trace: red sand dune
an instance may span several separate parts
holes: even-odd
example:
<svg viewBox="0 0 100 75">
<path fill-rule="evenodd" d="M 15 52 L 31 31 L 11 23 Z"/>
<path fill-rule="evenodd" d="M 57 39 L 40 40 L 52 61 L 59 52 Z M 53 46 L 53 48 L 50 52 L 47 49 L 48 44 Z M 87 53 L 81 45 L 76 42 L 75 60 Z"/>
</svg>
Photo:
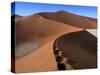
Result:
<svg viewBox="0 0 100 75">
<path fill-rule="evenodd" d="M 33 42 L 38 40 L 39 39 L 45 38 L 46 37 L 51 36 L 58 33 L 64 32 L 65 33 L 69 31 L 74 31 L 74 29 L 77 30 L 79 30 L 83 28 L 79 28 L 73 27 L 67 24 L 65 24 L 58 22 L 47 19 L 39 15 L 33 15 L 31 16 L 23 17 L 16 21 L 16 42 L 19 43 L 23 43 L 29 41 L 33 41 Z"/>
<path fill-rule="evenodd" d="M 61 36 L 65 34 L 67 34 L 73 32 L 82 31 L 82 30 L 90 28 L 91 29 L 95 29 L 96 27 L 96 22 L 94 22 L 94 19 L 90 19 L 85 17 L 76 15 L 66 12 L 67 13 L 60 11 L 59 12 L 51 13 L 40 13 L 33 15 L 20 17 L 16 17 L 17 20 L 15 20 L 16 30 L 16 47 L 21 45 L 20 52 L 19 53 L 17 49 L 16 48 L 15 52 L 18 52 L 15 61 L 15 72 L 26 72 L 47 71 L 51 71 L 58 70 L 56 61 L 55 56 L 53 53 L 53 49 L 54 41 Z M 30 50 L 30 48 L 28 49 L 26 48 L 27 46 L 23 44 L 28 43 L 26 42 L 36 43 L 38 44 L 38 48 Z M 14 21 L 13 19 L 12 17 L 12 21 Z M 22 47 L 23 50 L 21 50 Z"/>
<path fill-rule="evenodd" d="M 40 13 L 38 14 L 46 18 L 60 22 L 74 26 L 79 27 L 86 29 L 93 29 L 97 28 L 96 21 L 96 19 L 87 17 L 81 16 L 67 12 L 63 11 L 57 11 L 59 12 L 54 12 L 50 13 L 52 12 Z"/>
<path fill-rule="evenodd" d="M 26 51 L 26 56 L 21 57 L 20 59 L 20 56 L 18 60 L 17 58 L 15 63 L 16 67 L 16 72 L 21 72 L 36 71 L 42 71 L 57 70 L 56 64 L 54 63 L 56 63 L 54 56 L 55 55 L 51 52 L 54 51 L 51 49 L 53 48 L 47 49 L 51 46 L 46 44 L 54 40 L 63 34 L 82 30 L 84 29 L 73 27 L 69 25 L 54 21 L 46 19 L 38 15 L 33 15 L 31 16 L 23 17 L 16 21 L 16 33 L 17 37 L 16 35 L 17 44 L 16 42 L 17 45 L 26 43 L 27 42 L 33 42 L 35 41 L 39 43 L 39 48 L 34 51 L 29 54 L 28 52 L 28 56 Z M 53 63 L 48 65 L 48 61 L 50 62 L 50 61 Z M 48 55 L 42 55 L 46 53 Z M 37 56 L 39 54 L 40 57 Z M 50 45 L 53 46 L 53 44 Z M 40 58 L 43 57 L 43 59 Z M 45 66 L 43 64 L 47 65 Z M 38 65 L 40 66 L 35 66 Z M 36 52 L 36 56 L 35 55 Z M 36 60 L 36 64 L 35 62 Z M 40 63 L 41 65 L 39 65 Z"/>
</svg>

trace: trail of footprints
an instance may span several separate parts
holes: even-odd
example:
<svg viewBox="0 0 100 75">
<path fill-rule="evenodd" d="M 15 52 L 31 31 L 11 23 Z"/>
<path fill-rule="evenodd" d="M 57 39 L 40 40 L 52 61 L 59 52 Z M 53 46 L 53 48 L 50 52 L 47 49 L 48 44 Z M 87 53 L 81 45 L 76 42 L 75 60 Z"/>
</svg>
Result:
<svg viewBox="0 0 100 75">
<path fill-rule="evenodd" d="M 54 48 L 55 59 L 56 57 L 57 66 L 59 70 L 70 70 L 74 68 L 70 65 L 70 64 L 67 58 L 62 55 L 62 51 L 60 50 L 59 49 L 57 46 Z"/>
</svg>

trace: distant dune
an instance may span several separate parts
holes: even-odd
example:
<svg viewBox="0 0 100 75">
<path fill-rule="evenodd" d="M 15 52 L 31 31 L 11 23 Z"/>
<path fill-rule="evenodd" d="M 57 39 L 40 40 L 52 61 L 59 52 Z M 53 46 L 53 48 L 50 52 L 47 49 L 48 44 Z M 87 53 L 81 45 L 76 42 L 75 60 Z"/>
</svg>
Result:
<svg viewBox="0 0 100 75">
<path fill-rule="evenodd" d="M 63 11 L 57 11 L 59 12 L 50 13 L 52 12 L 40 13 L 38 14 L 46 18 L 57 21 L 67 24 L 74 26 L 79 27 L 86 29 L 93 29 L 97 28 L 96 21 L 96 19 L 87 17 L 81 16 L 67 12 Z"/>
<path fill-rule="evenodd" d="M 97 24 L 97 19 L 95 18 L 93 18 L 85 17 L 91 20 L 92 21 L 96 22 Z"/>
<path fill-rule="evenodd" d="M 59 12 L 49 12 L 39 13 L 28 16 L 22 16 L 16 15 L 12 16 L 12 22 L 16 21 L 15 22 L 16 30 L 16 40 L 15 57 L 16 57 L 15 62 L 15 66 L 16 72 L 28 72 L 35 71 L 33 72 L 40 71 L 51 71 L 58 70 L 56 61 L 54 53 L 53 47 L 55 40 L 65 34 L 68 35 L 65 37 L 70 36 L 68 37 L 69 39 L 72 32 L 72 37 L 71 35 L 72 41 L 68 41 L 64 39 L 61 40 L 61 41 L 62 45 L 59 46 L 62 46 L 63 44 L 64 48 L 60 50 L 62 50 L 66 53 L 67 51 L 65 50 L 69 49 L 68 50 L 69 55 L 68 56 L 69 60 L 71 58 L 73 61 L 74 59 L 78 62 L 74 65 L 72 64 L 73 67 L 78 68 L 84 68 L 95 67 L 96 61 L 96 54 L 93 53 L 91 49 L 92 49 L 93 46 L 93 50 L 95 53 L 94 49 L 97 49 L 95 48 L 94 48 L 96 44 L 96 38 L 88 32 L 83 30 L 88 29 L 96 29 L 97 27 L 96 23 L 96 19 L 85 17 L 77 15 L 62 11 L 57 11 Z M 73 53 L 69 52 L 69 51 L 71 47 L 73 49 L 72 52 Z M 83 55 L 84 55 L 85 53 L 88 58 L 85 59 Z M 78 57 L 81 56 L 82 53 L 82 59 L 78 59 Z M 92 62 L 89 67 L 89 65 L 86 63 L 89 63 Z M 63 55 L 67 58 L 67 54 L 66 54 Z M 71 53 L 72 57 L 70 57 L 70 54 Z M 73 35 L 75 32 L 75 36 Z M 65 48 L 65 44 L 67 45 Z M 82 61 L 84 60 L 87 62 Z M 79 34 L 76 33 L 80 32 L 79 33 Z M 73 50 L 77 50 L 75 51 L 73 51 Z M 79 52 L 79 55 L 77 53 Z M 93 60 L 91 58 L 92 56 Z M 63 40 L 63 43 L 62 41 Z M 88 59 L 90 60 L 87 60 Z"/>
</svg>

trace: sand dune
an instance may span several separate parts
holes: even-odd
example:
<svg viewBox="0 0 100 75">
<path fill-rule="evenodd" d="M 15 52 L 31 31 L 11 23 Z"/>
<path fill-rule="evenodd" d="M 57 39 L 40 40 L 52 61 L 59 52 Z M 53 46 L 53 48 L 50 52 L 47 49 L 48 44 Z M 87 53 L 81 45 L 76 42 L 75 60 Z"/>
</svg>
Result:
<svg viewBox="0 0 100 75">
<path fill-rule="evenodd" d="M 21 47 L 24 48 L 24 52 L 22 48 L 22 51 L 18 52 L 20 54 L 18 54 L 19 59 L 16 59 L 16 72 L 21 72 L 38 71 L 42 71 L 57 70 L 56 64 L 55 64 L 56 62 L 54 56 L 54 54 L 50 52 L 53 52 L 52 48 L 48 49 L 51 46 L 47 44 L 47 43 L 52 41 L 56 39 L 63 34 L 72 32 L 84 30 L 81 28 L 79 28 L 73 27 L 69 25 L 58 22 L 57 22 L 50 20 L 44 18 L 38 15 L 33 15 L 31 16 L 23 17 L 16 21 L 16 33 L 17 37 L 16 35 L 17 42 L 16 43 L 18 48 L 18 44 L 20 46 L 21 43 Z M 38 42 L 39 47 L 34 52 L 34 50 L 31 46 L 31 50 L 29 50 L 25 47 L 28 47 L 23 45 L 28 42 Z M 48 61 L 49 63 L 51 60 L 51 62 L 48 66 Z M 53 46 L 53 44 L 50 45 Z M 37 56 L 38 54 L 39 56 L 39 57 Z M 17 49 L 16 52 L 18 51 Z M 42 55 L 45 54 L 47 55 Z M 45 64 L 47 65 L 42 65 Z M 33 53 L 32 51 L 33 49 Z M 20 49 L 21 51 L 21 48 Z M 22 56 L 24 57 L 21 57 Z M 28 68 L 25 68 L 26 67 Z"/>
<path fill-rule="evenodd" d="M 95 18 L 93 18 L 85 17 L 91 20 L 92 21 L 97 22 L 97 19 Z"/>
<path fill-rule="evenodd" d="M 97 66 L 97 44 L 96 40 L 97 41 L 96 37 L 89 33 L 90 32 L 84 31 L 78 31 L 80 32 L 75 32 L 63 35 L 64 36 L 59 37 L 56 41 L 54 45 L 55 46 L 57 45 L 60 51 L 61 50 L 62 52 L 64 57 L 68 58 L 69 62 L 73 67 L 73 68 L 78 69 L 83 69 L 92 68 L 96 68 Z"/>
<path fill-rule="evenodd" d="M 33 52 L 28 55 L 23 57 L 23 58 L 18 59 L 15 61 L 15 65 L 16 67 L 15 66 L 16 72 L 30 72 L 45 71 L 56 71 L 57 69 L 56 63 L 52 48 L 53 45 L 51 44 L 54 42 L 50 42 L 48 43 L 37 50 Z"/>
<path fill-rule="evenodd" d="M 53 21 L 51 20 L 46 19 L 38 15 L 33 15 L 31 16 L 23 17 L 16 21 L 16 46 L 19 44 L 23 44 L 27 42 L 37 42 L 38 46 L 39 47 L 43 46 L 42 45 L 47 43 L 51 40 L 53 40 L 58 37 L 62 35 L 63 34 L 70 32 L 81 30 L 83 29 L 74 27 L 71 26 L 66 24 L 66 25 L 62 23 Z M 60 34 L 54 37 L 51 37 L 54 35 L 56 34 Z M 46 39 L 49 38 L 48 40 L 44 41 L 44 39 Z M 21 53 L 23 51 L 19 52 Z M 33 50 L 28 50 L 31 51 Z M 21 55 L 21 54 L 17 54 L 20 55 Z M 17 49 L 16 51 L 18 51 Z"/>
<path fill-rule="evenodd" d="M 87 29 L 95 29 L 96 27 L 96 20 L 94 19 L 89 18 L 72 14 L 71 13 L 59 11 L 60 12 L 50 13 L 39 13 L 34 15 L 26 16 L 18 16 L 14 17 L 17 18 L 14 20 L 12 17 L 12 21 L 15 21 L 16 30 L 16 43 L 15 58 L 16 56 L 15 63 L 15 72 L 28 72 L 47 71 L 53 71 L 58 70 L 57 67 L 57 63 L 55 57 L 53 48 L 54 42 L 55 40 L 65 34 L 68 35 L 68 39 L 70 39 L 70 33 L 76 32 L 74 37 L 73 34 L 71 37 L 72 41 L 68 40 L 70 41 L 65 40 L 65 38 L 62 39 L 60 44 L 62 44 L 61 50 L 63 50 L 65 54 L 63 54 L 64 56 L 69 58 L 69 59 L 74 61 L 74 58 L 76 63 L 77 64 L 70 64 L 75 68 L 85 68 L 96 67 L 96 50 L 94 51 L 96 43 L 96 38 L 92 35 L 89 33 L 85 31 L 82 30 Z M 76 33 L 80 31 L 83 31 L 78 34 Z M 70 52 L 69 50 L 72 48 L 72 49 Z M 62 49 L 62 46 L 63 47 L 65 48 Z M 94 58 L 92 59 L 88 59 L 90 58 Z M 67 52 L 66 50 L 68 50 L 68 53 Z M 65 36 L 63 37 L 67 37 L 67 36 Z M 79 56 L 81 56 L 83 57 L 79 57 Z M 87 58 L 85 58 L 85 57 L 89 57 Z M 76 51 L 73 50 L 78 50 Z M 70 56 L 71 53 L 71 58 Z M 87 54 L 84 56 L 83 55 Z M 72 54 L 71 52 L 72 50 Z M 78 53 L 79 51 L 79 55 Z M 66 55 L 68 54 L 68 56 Z M 90 63 L 91 62 L 93 63 Z"/>
<path fill-rule="evenodd" d="M 57 34 L 41 39 L 40 38 L 40 43 L 43 44 L 43 45 L 34 51 L 34 50 L 30 53 L 27 55 L 25 55 L 25 56 L 18 59 L 16 59 L 15 65 L 16 67 L 15 66 L 16 72 L 31 72 L 46 71 L 57 71 L 58 69 L 57 70 L 57 65 L 54 53 L 53 47 L 54 41 L 55 41 L 57 37 L 63 35 L 61 34 L 66 32 L 62 32 Z M 69 31 L 66 33 L 81 31 L 79 30 L 75 30 L 73 31 Z M 27 51 L 26 49 L 25 51 Z"/>
<path fill-rule="evenodd" d="M 40 13 L 38 14 L 46 18 L 57 21 L 67 24 L 74 26 L 79 27 L 86 29 L 93 29 L 97 28 L 96 21 L 97 20 L 93 18 L 89 18 L 87 17 L 81 16 L 67 12 L 63 11 L 60 11 L 56 12 L 52 13 L 54 12 L 50 13 L 52 12 Z"/>
</svg>

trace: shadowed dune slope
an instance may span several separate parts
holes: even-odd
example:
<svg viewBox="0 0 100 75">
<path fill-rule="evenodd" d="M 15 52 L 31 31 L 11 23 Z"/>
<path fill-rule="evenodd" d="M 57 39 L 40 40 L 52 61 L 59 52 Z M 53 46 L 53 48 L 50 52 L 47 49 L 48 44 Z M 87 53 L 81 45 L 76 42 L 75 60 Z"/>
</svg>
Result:
<svg viewBox="0 0 100 75">
<path fill-rule="evenodd" d="M 57 42 L 53 45 L 55 46 L 56 43 L 58 46 L 60 51 L 61 50 L 63 52 L 63 56 L 67 58 L 68 58 L 70 64 L 76 69 L 83 69 L 92 68 L 96 68 L 97 66 L 97 38 L 88 32 L 84 30 L 84 31 L 75 32 L 63 35 L 64 36 L 59 37 L 56 41 Z"/>
<path fill-rule="evenodd" d="M 96 21 L 96 19 L 82 16 L 77 15 L 67 12 L 63 11 L 59 11 L 57 12 L 51 12 L 41 13 L 37 13 L 40 15 L 46 18 L 57 21 L 67 24 L 74 26 L 79 27 L 86 29 L 93 29 L 97 28 Z"/>
</svg>

